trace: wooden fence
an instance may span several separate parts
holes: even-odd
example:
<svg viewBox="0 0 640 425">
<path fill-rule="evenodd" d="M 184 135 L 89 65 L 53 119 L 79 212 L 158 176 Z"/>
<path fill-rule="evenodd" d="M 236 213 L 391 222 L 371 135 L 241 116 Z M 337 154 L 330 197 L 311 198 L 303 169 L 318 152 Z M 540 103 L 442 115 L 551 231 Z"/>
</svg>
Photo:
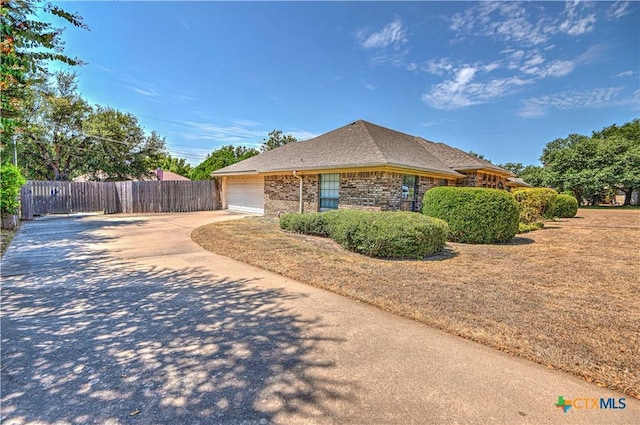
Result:
<svg viewBox="0 0 640 425">
<path fill-rule="evenodd" d="M 64 214 L 101 211 L 106 214 L 123 213 L 149 213 L 206 211 L 219 209 L 219 196 L 215 181 L 137 181 L 115 182 L 68 182 L 46 181 L 28 181 L 21 189 L 21 219 L 31 219 L 35 216 L 50 214 Z"/>
</svg>

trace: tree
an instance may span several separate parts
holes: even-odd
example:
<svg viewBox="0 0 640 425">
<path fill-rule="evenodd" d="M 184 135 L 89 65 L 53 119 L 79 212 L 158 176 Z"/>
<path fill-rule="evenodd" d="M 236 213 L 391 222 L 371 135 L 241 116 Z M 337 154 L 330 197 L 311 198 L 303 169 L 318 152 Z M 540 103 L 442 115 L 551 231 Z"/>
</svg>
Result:
<svg viewBox="0 0 640 425">
<path fill-rule="evenodd" d="M 233 164 L 259 154 L 257 150 L 253 148 L 249 148 L 242 146 L 227 145 L 220 148 L 207 155 L 206 159 L 192 170 L 190 177 L 193 180 L 210 180 L 212 172 L 219 169 Z"/>
<path fill-rule="evenodd" d="M 83 124 L 83 135 L 86 141 L 86 151 L 80 154 L 84 159 L 85 163 L 84 172 L 89 174 L 92 179 L 117 181 L 135 178 L 140 179 L 147 177 L 161 158 L 166 155 L 165 140 L 154 131 L 150 135 L 146 136 L 136 117 L 129 113 L 125 113 L 109 107 L 96 106 L 87 119 Z"/>
<path fill-rule="evenodd" d="M 524 168 L 523 164 L 521 163 L 507 163 L 503 164 L 498 164 L 498 166 L 513 173 L 516 177 L 520 177 L 520 174 Z"/>
<path fill-rule="evenodd" d="M 619 127 L 615 124 L 593 133 L 592 137 L 598 141 L 603 155 L 606 159 L 602 172 L 604 180 L 610 188 L 623 191 L 625 195 L 624 205 L 630 205 L 633 191 L 640 189 L 640 119 L 635 119 Z"/>
<path fill-rule="evenodd" d="M 598 140 L 584 135 L 572 134 L 565 138 L 556 139 L 545 146 L 541 159 L 544 165 L 548 184 L 560 192 L 571 191 L 579 201 L 584 199 L 591 204 L 596 204 L 600 202 L 607 183 L 606 175 L 604 168 L 607 162 L 606 154 L 602 150 Z"/>
<path fill-rule="evenodd" d="M 185 158 L 181 158 L 173 157 L 169 154 L 165 154 L 160 156 L 159 160 L 155 164 L 155 169 L 160 168 L 164 170 L 170 171 L 185 177 L 189 177 L 192 170 L 192 166 L 186 162 Z"/>
<path fill-rule="evenodd" d="M 484 155 L 477 153 L 473 151 L 469 151 L 468 154 L 473 156 L 477 158 L 491 163 L 491 160 L 488 159 L 484 157 Z"/>
<path fill-rule="evenodd" d="M 283 135 L 283 132 L 279 130 L 272 130 L 268 135 L 268 139 L 263 139 L 263 141 L 260 149 L 262 152 L 277 148 L 278 147 L 283 146 L 289 143 L 297 142 L 298 141 L 295 137 L 290 134 L 286 135 Z"/>
<path fill-rule="evenodd" d="M 91 109 L 87 102 L 78 95 L 75 74 L 62 72 L 55 75 L 51 82 L 43 82 L 32 88 L 24 100 L 26 114 L 23 120 L 23 127 L 17 138 L 19 161 L 29 179 L 58 180 L 69 180 L 84 170 L 85 162 L 84 154 L 88 148 L 86 139 L 82 135 L 83 122 L 88 118 Z"/>
<path fill-rule="evenodd" d="M 54 27 L 50 24 L 32 19 L 40 1 L 28 0 L 2 0 L 0 11 L 0 39 L 0 96 L 1 100 L 0 117 L 2 124 L 0 128 L 0 147 L 3 159 L 7 157 L 6 153 L 15 131 L 21 129 L 25 112 L 24 103 L 30 84 L 47 74 L 46 66 L 47 61 L 57 61 L 72 65 L 80 65 L 81 61 L 63 54 L 62 29 Z M 77 27 L 88 29 L 79 15 L 67 12 L 58 6 L 48 3 L 41 7 L 44 11 L 60 18 Z"/>
<path fill-rule="evenodd" d="M 539 166 L 531 165 L 524 166 L 522 163 L 506 163 L 504 164 L 499 164 L 498 166 L 512 172 L 517 177 L 522 179 L 529 184 L 535 187 L 546 187 L 546 176 L 544 168 Z"/>
<path fill-rule="evenodd" d="M 530 165 L 526 165 L 517 175 L 519 177 L 529 184 L 535 187 L 546 187 L 547 185 L 546 181 L 547 181 L 545 169 L 540 166 Z"/>
<path fill-rule="evenodd" d="M 91 106 L 78 94 L 75 74 L 61 72 L 54 75 L 53 82 L 40 84 L 36 90 L 32 90 L 27 103 L 27 116 L 23 130 L 17 135 L 19 160 L 29 179 L 52 180 L 70 180 L 82 174 L 88 174 L 92 180 L 121 180 L 146 177 L 161 154 L 165 153 L 165 140 L 154 132 L 146 136 L 136 117 L 109 107 Z"/>
</svg>

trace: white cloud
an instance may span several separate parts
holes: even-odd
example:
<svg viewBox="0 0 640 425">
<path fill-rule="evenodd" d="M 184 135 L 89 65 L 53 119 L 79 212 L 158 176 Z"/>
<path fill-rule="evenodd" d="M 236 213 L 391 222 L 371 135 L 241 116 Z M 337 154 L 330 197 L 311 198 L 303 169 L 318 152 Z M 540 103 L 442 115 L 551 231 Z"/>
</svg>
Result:
<svg viewBox="0 0 640 425">
<path fill-rule="evenodd" d="M 461 41 L 468 35 L 480 35 L 494 37 L 503 41 L 516 41 L 531 45 L 537 45 L 548 41 L 549 37 L 550 27 L 543 18 L 537 19 L 529 17 L 525 7 L 518 2 L 483 2 L 452 16 L 450 28 L 458 33 L 456 41 Z"/>
<path fill-rule="evenodd" d="M 626 77 L 634 75 L 634 71 L 630 70 L 629 70 L 622 72 L 615 75 L 615 77 Z"/>
<path fill-rule="evenodd" d="M 429 92 L 422 95 L 422 100 L 435 109 L 452 110 L 488 102 L 492 100 L 503 96 L 520 86 L 530 84 L 530 80 L 524 80 L 518 77 L 496 78 L 490 79 L 485 82 L 473 82 L 480 68 L 466 66 L 457 70 L 453 78 L 433 86 Z"/>
<path fill-rule="evenodd" d="M 370 90 L 368 91 L 372 91 L 376 89 L 377 87 L 371 84 L 365 84 L 365 89 Z"/>
<path fill-rule="evenodd" d="M 418 69 L 418 65 L 415 63 L 413 62 L 406 65 L 406 70 L 412 72 L 417 71 Z"/>
<path fill-rule="evenodd" d="M 188 131 L 180 134 L 181 138 L 185 140 L 203 140 L 212 141 L 220 145 L 231 144 L 241 144 L 250 147 L 258 147 L 263 139 L 267 138 L 272 128 L 266 129 L 260 122 L 244 119 L 235 119 L 222 124 L 205 122 L 187 121 L 181 121 L 176 124 L 189 128 Z M 291 134 L 299 140 L 306 140 L 317 136 L 317 134 L 304 130 L 295 128 L 288 131 L 283 129 L 283 134 Z"/>
<path fill-rule="evenodd" d="M 440 58 L 438 59 L 433 59 L 426 62 L 422 67 L 423 70 L 429 73 L 437 75 L 442 75 L 446 73 L 451 72 L 454 68 L 454 66 L 448 58 Z"/>
<path fill-rule="evenodd" d="M 558 28 L 561 32 L 574 36 L 583 34 L 592 31 L 596 22 L 596 18 L 595 14 L 586 12 L 590 7 L 589 3 L 574 0 L 566 3 L 564 12 L 565 16 L 565 20 L 560 24 Z"/>
<path fill-rule="evenodd" d="M 150 89 L 147 90 L 136 87 L 130 87 L 133 91 L 139 94 L 150 97 L 158 97 L 161 95 L 157 91 Z"/>
<path fill-rule="evenodd" d="M 375 32 L 365 37 L 363 32 L 358 33 L 361 39 L 361 46 L 366 49 L 385 48 L 391 45 L 398 46 L 407 42 L 408 41 L 406 31 L 404 28 L 403 23 L 398 19 L 396 19 L 377 32 Z"/>
<path fill-rule="evenodd" d="M 630 8 L 631 2 L 629 1 L 617 1 L 608 8 L 607 13 L 607 18 L 610 20 L 615 20 L 620 18 L 626 15 L 631 12 Z"/>
<path fill-rule="evenodd" d="M 616 98 L 623 89 L 619 87 L 607 87 L 581 91 L 575 90 L 571 90 L 550 95 L 546 95 L 525 100 L 522 107 L 517 114 L 524 118 L 538 118 L 544 116 L 552 109 L 563 110 L 583 108 L 594 108 L 610 106 L 612 103 L 616 102 Z"/>
</svg>

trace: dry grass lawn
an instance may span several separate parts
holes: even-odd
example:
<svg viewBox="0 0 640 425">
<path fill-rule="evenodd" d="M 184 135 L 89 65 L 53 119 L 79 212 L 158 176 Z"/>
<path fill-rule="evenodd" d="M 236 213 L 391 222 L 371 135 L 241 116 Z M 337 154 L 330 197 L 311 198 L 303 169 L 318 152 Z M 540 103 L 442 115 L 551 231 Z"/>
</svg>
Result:
<svg viewBox="0 0 640 425">
<path fill-rule="evenodd" d="M 280 230 L 276 221 L 263 218 L 251 218 L 208 225 L 195 230 L 192 239 L 209 250 L 281 274 L 299 281 L 357 299 L 449 332 L 528 359 L 581 376 L 589 381 L 621 391 L 636 398 L 640 398 L 640 209 L 580 209 L 577 217 L 546 223 L 545 229 L 521 235 L 508 244 L 472 245 L 449 243 L 444 254 L 425 261 L 394 261 L 369 258 L 346 251 L 329 239 L 286 233 Z"/>
</svg>

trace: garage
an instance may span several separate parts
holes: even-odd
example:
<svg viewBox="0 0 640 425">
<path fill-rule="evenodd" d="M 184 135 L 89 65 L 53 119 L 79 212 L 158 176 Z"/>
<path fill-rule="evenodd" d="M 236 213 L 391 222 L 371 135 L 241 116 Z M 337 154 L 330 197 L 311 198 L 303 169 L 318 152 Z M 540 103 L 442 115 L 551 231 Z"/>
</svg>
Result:
<svg viewBox="0 0 640 425">
<path fill-rule="evenodd" d="M 226 178 L 226 203 L 229 210 L 259 214 L 264 214 L 264 178 L 261 176 L 230 176 Z"/>
</svg>

